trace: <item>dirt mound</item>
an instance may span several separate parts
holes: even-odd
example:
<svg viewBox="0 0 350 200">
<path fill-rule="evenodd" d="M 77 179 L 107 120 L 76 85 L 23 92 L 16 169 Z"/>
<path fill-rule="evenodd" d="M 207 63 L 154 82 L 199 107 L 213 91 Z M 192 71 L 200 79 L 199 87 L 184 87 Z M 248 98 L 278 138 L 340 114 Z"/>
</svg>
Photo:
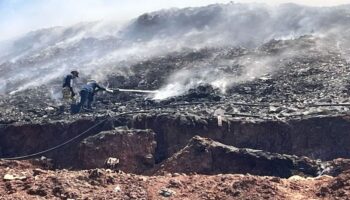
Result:
<svg viewBox="0 0 350 200">
<path fill-rule="evenodd" d="M 218 174 L 244 174 L 248 173 L 250 174 L 267 176 L 288 177 L 295 175 L 315 176 L 321 171 L 321 162 L 314 161 L 305 157 L 302 158 L 294 156 L 283 155 L 250 149 L 241 149 L 219 143 L 212 140 L 196 136 L 191 140 L 187 146 L 162 163 L 156 173 L 157 174 L 163 174 L 168 172 L 173 173 L 177 172 L 182 173 Z"/>
<path fill-rule="evenodd" d="M 80 143 L 78 160 L 81 164 L 80 167 L 84 169 L 99 168 L 105 167 L 105 162 L 109 157 L 118 158 L 119 163 L 116 169 L 119 169 L 133 173 L 140 173 L 153 167 L 155 163 L 154 157 L 156 145 L 154 132 L 150 130 L 124 129 L 120 128 L 109 131 L 105 131 L 85 139 Z"/>
</svg>

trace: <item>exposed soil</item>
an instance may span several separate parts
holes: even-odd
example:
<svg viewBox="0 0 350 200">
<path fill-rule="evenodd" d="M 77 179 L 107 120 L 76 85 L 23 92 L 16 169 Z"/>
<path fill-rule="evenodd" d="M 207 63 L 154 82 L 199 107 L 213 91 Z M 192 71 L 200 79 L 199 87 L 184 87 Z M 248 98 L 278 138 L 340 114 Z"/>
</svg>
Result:
<svg viewBox="0 0 350 200">
<path fill-rule="evenodd" d="M 216 176 L 200 175 L 195 174 L 189 175 L 175 173 L 162 176 L 144 176 L 129 174 L 102 169 L 76 171 L 58 170 L 54 171 L 39 169 L 41 168 L 28 162 L 6 161 L 1 161 L 0 176 L 1 176 L 0 187 L 1 199 L 294 199 L 349 199 L 349 176 L 350 172 L 346 171 L 336 177 L 322 176 L 315 178 L 303 178 L 299 176 L 294 176 L 288 179 L 283 179 L 276 177 L 270 177 L 247 175 L 221 174 Z M 4 175 L 14 175 L 15 179 L 4 179 Z"/>
</svg>

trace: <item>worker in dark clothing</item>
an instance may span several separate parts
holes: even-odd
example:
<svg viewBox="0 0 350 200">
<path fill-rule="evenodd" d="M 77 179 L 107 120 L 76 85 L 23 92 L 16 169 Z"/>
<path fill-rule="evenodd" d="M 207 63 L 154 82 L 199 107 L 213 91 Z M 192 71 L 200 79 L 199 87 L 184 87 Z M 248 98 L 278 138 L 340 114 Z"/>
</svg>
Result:
<svg viewBox="0 0 350 200">
<path fill-rule="evenodd" d="M 71 74 L 68 75 L 64 78 L 62 87 L 63 87 L 62 91 L 63 97 L 64 100 L 68 100 L 73 99 L 76 94 L 75 93 L 73 89 L 73 80 L 78 77 L 79 77 L 79 75 L 78 71 L 71 71 Z"/>
<path fill-rule="evenodd" d="M 82 108 L 86 105 L 87 106 L 86 108 L 90 110 L 92 108 L 91 106 L 94 99 L 94 95 L 99 91 L 106 91 L 110 93 L 113 93 L 113 90 L 108 89 L 101 86 L 95 81 L 94 80 L 90 80 L 87 84 L 83 86 L 80 92 L 80 101 L 77 105 L 76 110 L 76 112 L 80 112 L 81 108 Z"/>
</svg>

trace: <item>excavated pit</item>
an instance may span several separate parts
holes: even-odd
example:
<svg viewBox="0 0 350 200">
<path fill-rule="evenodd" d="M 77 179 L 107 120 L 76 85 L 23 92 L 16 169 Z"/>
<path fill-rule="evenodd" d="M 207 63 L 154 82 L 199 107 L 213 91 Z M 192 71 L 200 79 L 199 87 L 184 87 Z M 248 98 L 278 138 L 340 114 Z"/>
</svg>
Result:
<svg viewBox="0 0 350 200">
<path fill-rule="evenodd" d="M 305 156 L 314 160 L 313 171 L 305 174 L 309 176 L 316 176 L 323 172 L 326 161 L 322 164 L 320 160 L 327 161 L 338 158 L 350 158 L 349 148 L 350 136 L 347 131 L 350 127 L 350 118 L 346 116 L 311 117 L 302 119 L 293 119 L 285 121 L 267 120 L 261 120 L 225 118 L 220 127 L 217 118 L 205 118 L 194 115 L 177 113 L 169 114 L 152 114 L 138 114 L 131 117 L 122 117 L 108 118 L 102 123 L 67 145 L 44 155 L 52 160 L 54 168 L 88 169 L 105 167 L 105 160 L 112 156 L 120 160 L 117 168 L 126 172 L 141 174 L 156 174 L 161 164 L 183 149 L 195 135 L 211 139 L 234 148 L 246 148 L 260 150 L 270 155 L 269 152 L 278 154 L 282 160 L 287 159 L 282 154 L 294 155 L 300 157 Z M 105 118 L 89 118 L 77 120 L 71 123 L 63 122 L 36 124 L 17 124 L 1 125 L 0 134 L 1 157 L 12 157 L 31 154 L 54 147 L 82 133 Z M 244 157 L 239 157 L 236 163 L 241 170 L 227 170 L 232 163 L 219 161 L 222 168 L 207 168 L 203 171 L 195 171 L 199 173 L 209 174 L 228 173 L 247 173 L 259 175 L 268 175 L 284 177 L 292 176 L 294 173 L 273 173 L 279 164 L 272 159 L 267 159 L 268 164 L 255 161 L 262 155 L 250 158 Z M 177 162 L 179 172 L 191 172 L 182 170 L 186 162 Z M 227 157 L 224 151 L 216 151 L 215 157 Z M 244 160 L 257 166 L 253 169 L 244 164 Z M 177 167 L 173 167 L 171 172 L 176 172 Z M 292 167 L 287 170 L 296 170 Z"/>
<path fill-rule="evenodd" d="M 193 136 L 198 135 L 218 141 L 224 144 L 242 148 L 249 148 L 284 154 L 303 156 L 307 156 L 313 159 L 329 160 L 337 158 L 349 158 L 350 154 L 349 147 L 350 136 L 348 132 L 350 124 L 350 119 L 346 116 L 313 117 L 302 119 L 295 119 L 286 121 L 230 119 L 224 120 L 222 126 L 218 126 L 218 122 L 217 118 L 203 118 L 193 115 L 160 115 L 154 116 L 144 115 L 140 115 L 134 118 L 132 126 L 139 129 L 152 129 L 157 135 L 157 154 L 156 158 L 158 162 L 170 156 L 184 146 Z"/>
<path fill-rule="evenodd" d="M 50 123 L 24 124 L 18 123 L 7 125 L 1 125 L 0 130 L 0 145 L 1 147 L 0 152 L 4 158 L 33 154 L 54 147 L 63 143 L 72 138 L 77 136 L 91 127 L 94 126 L 98 119 L 93 119 L 80 119 L 73 122 L 60 122 Z M 82 138 L 78 138 L 78 140 L 74 141 L 67 145 L 54 151 L 48 152 L 45 156 L 53 159 L 54 166 L 58 168 L 69 167 L 77 167 L 76 157 L 77 159 L 77 148 Z M 96 134 L 104 130 L 109 130 L 114 126 L 107 121 L 86 132 L 85 137 Z"/>
</svg>

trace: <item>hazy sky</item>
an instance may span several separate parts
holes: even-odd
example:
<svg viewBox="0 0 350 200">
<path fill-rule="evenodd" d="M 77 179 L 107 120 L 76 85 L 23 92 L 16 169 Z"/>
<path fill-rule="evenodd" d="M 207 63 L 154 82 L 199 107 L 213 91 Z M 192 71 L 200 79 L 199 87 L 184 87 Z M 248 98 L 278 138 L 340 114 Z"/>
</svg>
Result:
<svg viewBox="0 0 350 200">
<path fill-rule="evenodd" d="M 73 24 L 82 21 L 88 21 L 104 19 L 110 19 L 120 21 L 124 21 L 128 19 L 133 18 L 145 12 L 157 10 L 164 8 L 178 7 L 199 6 L 215 3 L 227 3 L 231 0 L 0 0 L 0 41 L 6 39 L 19 35 L 32 30 L 47 27 Z M 254 2 L 275 4 L 291 2 L 316 6 L 329 6 L 343 4 L 350 4 L 350 0 L 237 0 L 233 2 Z"/>
</svg>

